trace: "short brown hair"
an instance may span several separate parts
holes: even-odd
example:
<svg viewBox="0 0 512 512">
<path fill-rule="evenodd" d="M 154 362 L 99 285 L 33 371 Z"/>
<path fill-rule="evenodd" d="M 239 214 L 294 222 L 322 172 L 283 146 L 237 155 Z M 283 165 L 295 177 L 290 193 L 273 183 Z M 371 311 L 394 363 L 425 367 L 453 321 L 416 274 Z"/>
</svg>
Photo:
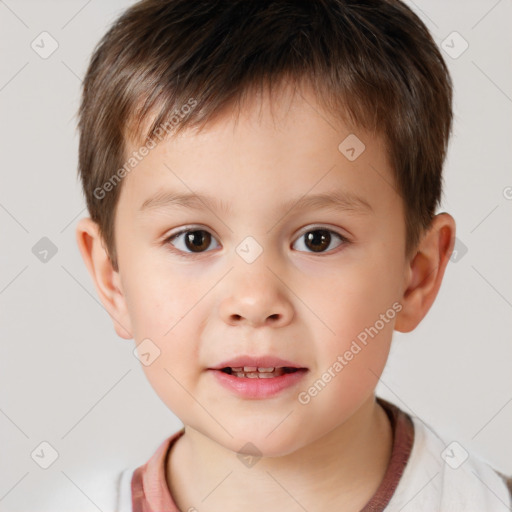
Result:
<svg viewBox="0 0 512 512">
<path fill-rule="evenodd" d="M 225 108 L 238 102 L 258 85 L 274 86 L 286 77 L 297 83 L 306 80 L 313 85 L 320 103 L 330 112 L 366 130 L 382 135 L 395 178 L 395 188 L 404 201 L 407 255 L 416 247 L 424 230 L 429 226 L 440 202 L 442 190 L 442 169 L 452 125 L 452 82 L 446 65 L 427 28 L 414 12 L 397 0 L 144 0 L 128 8 L 113 24 L 95 48 L 83 84 L 83 94 L 79 112 L 79 171 L 90 216 L 98 224 L 114 269 L 118 270 L 114 231 L 114 218 L 122 181 L 98 199 L 98 192 L 126 162 L 129 140 L 149 141 L 157 129 L 193 98 L 195 107 L 175 127 L 177 132 L 187 127 L 202 126 Z"/>
</svg>

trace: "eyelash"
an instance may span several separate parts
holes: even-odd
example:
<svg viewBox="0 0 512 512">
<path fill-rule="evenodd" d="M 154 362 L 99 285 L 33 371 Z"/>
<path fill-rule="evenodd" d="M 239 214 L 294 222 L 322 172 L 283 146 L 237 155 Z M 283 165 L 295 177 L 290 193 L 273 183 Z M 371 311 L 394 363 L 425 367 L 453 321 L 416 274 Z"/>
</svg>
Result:
<svg viewBox="0 0 512 512">
<path fill-rule="evenodd" d="M 183 251 L 183 250 L 174 248 L 171 242 L 175 239 L 184 234 L 194 232 L 201 231 L 208 232 L 216 241 L 216 237 L 207 230 L 200 227 L 189 227 L 171 235 L 164 240 L 164 244 L 172 247 L 169 247 L 171 251 L 181 257 L 188 258 L 195 256 L 200 256 L 210 251 L 209 250 L 195 253 Z M 301 252 L 305 252 L 309 254 L 329 254 L 334 250 L 338 248 L 342 245 L 346 245 L 351 242 L 344 236 L 337 232 L 327 228 L 324 226 L 314 226 L 304 231 L 295 239 L 298 240 L 308 233 L 319 231 L 326 231 L 338 238 L 341 242 L 336 248 L 329 251 L 323 251 L 315 253 L 314 251 L 299 251 Z"/>
</svg>

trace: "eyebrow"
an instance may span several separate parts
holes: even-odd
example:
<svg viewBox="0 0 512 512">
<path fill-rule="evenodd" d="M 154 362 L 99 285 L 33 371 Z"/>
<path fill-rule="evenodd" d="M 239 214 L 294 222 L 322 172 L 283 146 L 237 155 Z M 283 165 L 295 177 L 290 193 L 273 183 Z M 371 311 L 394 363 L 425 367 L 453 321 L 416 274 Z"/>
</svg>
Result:
<svg viewBox="0 0 512 512">
<path fill-rule="evenodd" d="M 307 194 L 282 204 L 281 208 L 287 212 L 293 209 L 305 210 L 310 209 L 330 209 L 336 211 L 351 212 L 359 214 L 374 214 L 373 208 L 365 199 L 347 191 L 336 190 L 331 192 L 316 194 Z M 193 210 L 208 210 L 221 212 L 227 215 L 233 214 L 230 206 L 226 203 L 206 194 L 184 193 L 178 193 L 171 191 L 161 191 L 145 200 L 137 212 L 141 213 L 163 209 L 182 208 Z"/>
</svg>

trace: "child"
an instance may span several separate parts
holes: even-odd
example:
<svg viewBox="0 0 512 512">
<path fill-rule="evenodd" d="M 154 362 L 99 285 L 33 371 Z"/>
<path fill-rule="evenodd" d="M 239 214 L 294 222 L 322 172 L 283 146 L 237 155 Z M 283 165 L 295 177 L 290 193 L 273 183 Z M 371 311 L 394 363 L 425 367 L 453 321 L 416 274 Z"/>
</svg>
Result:
<svg viewBox="0 0 512 512">
<path fill-rule="evenodd" d="M 510 505 L 509 480 L 455 443 L 447 444 L 422 422 L 374 394 L 389 352 L 393 331 L 410 332 L 422 321 L 435 299 L 454 245 L 455 221 L 448 213 L 436 213 L 442 193 L 442 169 L 452 124 L 452 83 L 442 56 L 423 23 L 409 8 L 397 0 L 144 0 L 129 8 L 110 29 L 94 52 L 84 83 L 80 117 L 79 170 L 90 216 L 80 221 L 77 228 L 78 246 L 119 337 L 135 340 L 144 372 L 160 398 L 183 421 L 184 428 L 165 439 L 146 464 L 123 471 L 114 493 L 119 511 L 381 511 L 501 511 Z"/>
</svg>

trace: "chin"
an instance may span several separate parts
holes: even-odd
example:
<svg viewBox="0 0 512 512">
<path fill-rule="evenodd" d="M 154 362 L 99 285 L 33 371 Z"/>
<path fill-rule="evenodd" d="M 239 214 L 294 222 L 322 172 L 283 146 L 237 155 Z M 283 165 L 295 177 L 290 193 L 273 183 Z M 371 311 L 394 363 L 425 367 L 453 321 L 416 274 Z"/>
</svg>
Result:
<svg viewBox="0 0 512 512">
<path fill-rule="evenodd" d="M 255 425 L 250 426 L 245 424 L 239 425 L 233 425 L 228 429 L 234 438 L 224 438 L 224 446 L 234 452 L 244 455 L 262 457 L 279 457 L 287 455 L 294 452 L 303 447 L 303 443 L 307 440 L 300 439 L 300 434 L 293 429 L 288 428 L 283 425 L 276 427 L 280 422 L 273 422 L 273 426 L 269 428 Z"/>
<path fill-rule="evenodd" d="M 292 413 L 288 419 L 285 414 L 272 414 L 257 416 L 253 413 L 237 417 L 232 414 L 227 413 L 223 416 L 222 427 L 216 422 L 205 418 L 206 422 L 199 421 L 188 422 L 188 425 L 213 441 L 236 454 L 261 457 L 279 457 L 288 455 L 303 448 L 316 439 L 315 435 L 321 435 L 317 428 L 309 424 L 303 417 L 300 422 Z"/>
<path fill-rule="evenodd" d="M 267 439 L 254 437 L 253 439 L 245 437 L 246 438 L 237 438 L 231 441 L 227 447 L 241 457 L 245 456 L 262 457 L 268 458 L 285 456 L 296 451 L 298 448 L 295 442 L 291 443 L 288 439 L 281 442 L 278 440 L 271 441 Z"/>
</svg>

